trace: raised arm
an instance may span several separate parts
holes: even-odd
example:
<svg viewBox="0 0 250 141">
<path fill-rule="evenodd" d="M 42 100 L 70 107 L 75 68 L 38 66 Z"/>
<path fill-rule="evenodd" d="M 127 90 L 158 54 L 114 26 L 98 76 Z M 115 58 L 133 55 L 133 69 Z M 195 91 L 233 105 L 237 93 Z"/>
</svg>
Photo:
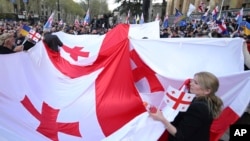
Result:
<svg viewBox="0 0 250 141">
<path fill-rule="evenodd" d="M 244 62 L 246 66 L 250 69 L 250 54 L 247 48 L 247 43 L 245 42 L 244 41 L 243 48 Z"/>
</svg>

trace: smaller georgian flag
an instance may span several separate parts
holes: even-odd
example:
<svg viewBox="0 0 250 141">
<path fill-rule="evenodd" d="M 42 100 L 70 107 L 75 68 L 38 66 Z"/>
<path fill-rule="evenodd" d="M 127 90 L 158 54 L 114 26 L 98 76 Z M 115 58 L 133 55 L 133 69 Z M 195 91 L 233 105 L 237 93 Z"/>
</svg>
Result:
<svg viewBox="0 0 250 141">
<path fill-rule="evenodd" d="M 195 96 L 194 94 L 188 93 L 184 91 L 176 89 L 171 86 L 170 85 L 167 89 L 167 91 L 164 96 L 164 101 L 166 104 L 166 105 L 171 107 L 175 110 L 181 111 L 185 112 L 188 108 L 192 101 Z"/>
<path fill-rule="evenodd" d="M 41 35 L 34 30 L 32 28 L 29 32 L 28 36 L 27 34 L 28 38 L 29 38 L 36 42 L 37 42 L 41 39 Z"/>
</svg>

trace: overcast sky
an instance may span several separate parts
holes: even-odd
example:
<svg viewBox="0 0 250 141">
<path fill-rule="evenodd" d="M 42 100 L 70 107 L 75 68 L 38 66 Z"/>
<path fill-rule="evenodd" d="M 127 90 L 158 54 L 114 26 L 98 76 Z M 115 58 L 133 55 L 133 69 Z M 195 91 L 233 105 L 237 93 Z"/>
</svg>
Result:
<svg viewBox="0 0 250 141">
<path fill-rule="evenodd" d="M 107 0 L 108 6 L 110 11 L 111 10 L 112 10 L 116 8 L 117 6 L 117 4 L 114 4 L 114 1 L 116 0 Z M 82 0 L 75 0 L 73 1 L 79 2 Z"/>
</svg>

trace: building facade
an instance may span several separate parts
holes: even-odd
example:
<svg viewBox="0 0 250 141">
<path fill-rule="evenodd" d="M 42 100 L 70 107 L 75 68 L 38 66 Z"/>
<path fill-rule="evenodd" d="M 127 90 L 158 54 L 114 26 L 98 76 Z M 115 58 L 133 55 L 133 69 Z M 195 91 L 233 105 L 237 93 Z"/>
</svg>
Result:
<svg viewBox="0 0 250 141">
<path fill-rule="evenodd" d="M 210 6 L 210 9 L 214 9 L 215 6 L 221 6 L 223 1 L 223 3 L 222 10 L 226 10 L 239 9 L 243 7 L 244 8 L 250 8 L 250 0 L 167 0 L 167 4 L 166 11 L 169 15 L 171 15 L 175 14 L 175 8 L 176 8 L 182 12 L 184 14 L 186 14 L 188 10 L 189 6 L 190 2 L 191 3 L 196 7 L 198 7 L 202 1 L 206 6 Z M 197 10 L 193 12 L 198 12 Z"/>
</svg>

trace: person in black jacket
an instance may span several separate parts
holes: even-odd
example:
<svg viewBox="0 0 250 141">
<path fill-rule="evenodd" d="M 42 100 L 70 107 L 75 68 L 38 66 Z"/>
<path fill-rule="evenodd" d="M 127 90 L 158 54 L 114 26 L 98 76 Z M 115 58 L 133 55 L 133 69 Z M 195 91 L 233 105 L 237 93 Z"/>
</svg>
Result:
<svg viewBox="0 0 250 141">
<path fill-rule="evenodd" d="M 44 36 L 44 40 L 43 38 L 44 43 L 46 43 L 50 49 L 52 49 L 54 51 L 59 52 L 59 47 L 63 46 L 63 44 L 61 40 L 59 39 L 57 35 L 54 35 L 50 33 L 45 33 Z"/>
<path fill-rule="evenodd" d="M 215 95 L 219 87 L 219 82 L 216 76 L 211 73 L 207 72 L 199 72 L 194 75 L 194 79 L 190 83 L 190 93 L 195 94 L 196 96 L 190 105 L 186 112 L 180 112 L 175 118 L 173 122 L 170 122 L 165 118 L 160 110 L 156 110 L 156 112 L 149 112 L 150 116 L 155 120 L 161 121 L 170 135 L 167 141 L 209 141 L 210 127 L 212 123 L 213 119 L 217 118 L 220 114 L 222 109 L 223 103 L 221 99 Z"/>
</svg>

